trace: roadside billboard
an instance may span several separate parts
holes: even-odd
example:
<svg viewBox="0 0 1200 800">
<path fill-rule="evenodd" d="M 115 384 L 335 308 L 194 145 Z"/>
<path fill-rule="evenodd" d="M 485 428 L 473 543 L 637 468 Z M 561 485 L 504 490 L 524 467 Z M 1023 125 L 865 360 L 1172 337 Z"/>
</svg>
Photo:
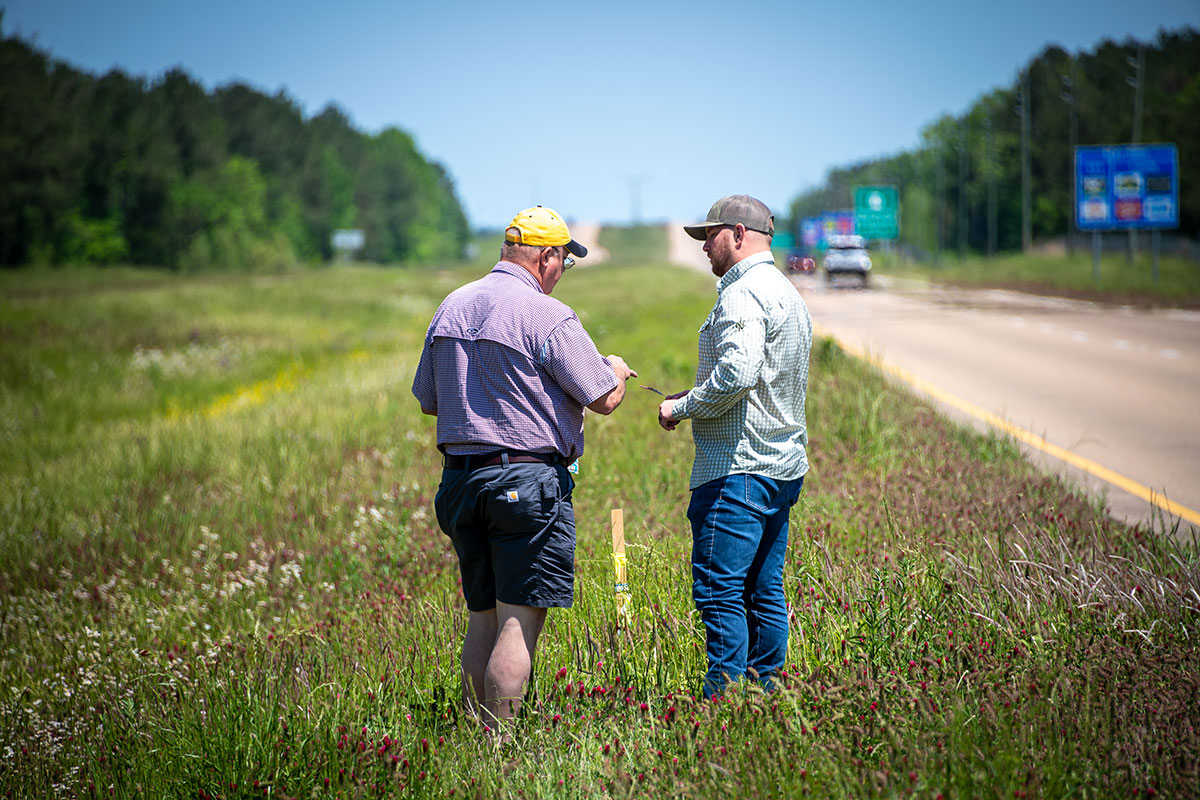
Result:
<svg viewBox="0 0 1200 800">
<path fill-rule="evenodd" d="M 853 211 L 837 211 L 835 212 L 826 212 L 814 217 L 802 218 L 800 226 L 801 242 L 805 248 L 822 250 L 826 249 L 829 237 L 837 235 L 851 235 L 855 233 L 855 215 Z"/>
<path fill-rule="evenodd" d="M 823 237 L 821 247 L 826 248 L 830 236 L 841 235 L 853 235 L 855 231 L 855 216 L 853 211 L 838 211 L 834 212 L 827 212 L 821 215 Z"/>
<path fill-rule="evenodd" d="M 1178 228 L 1179 222 L 1178 151 L 1173 143 L 1163 144 L 1076 147 L 1076 227 L 1081 230 L 1147 229 Z"/>
<path fill-rule="evenodd" d="M 898 192 L 895 186 L 885 185 L 883 186 L 859 186 L 854 188 L 854 197 L 855 233 L 867 239 L 891 240 L 899 237 L 899 203 Z"/>
<path fill-rule="evenodd" d="M 333 249 L 340 252 L 349 252 L 362 249 L 365 243 L 365 235 L 363 230 L 359 229 L 337 229 L 332 232 L 330 241 Z"/>
<path fill-rule="evenodd" d="M 800 232 L 801 243 L 804 247 L 810 249 L 815 249 L 819 247 L 822 240 L 822 231 L 821 222 L 819 217 L 809 217 L 801 219 Z"/>
</svg>

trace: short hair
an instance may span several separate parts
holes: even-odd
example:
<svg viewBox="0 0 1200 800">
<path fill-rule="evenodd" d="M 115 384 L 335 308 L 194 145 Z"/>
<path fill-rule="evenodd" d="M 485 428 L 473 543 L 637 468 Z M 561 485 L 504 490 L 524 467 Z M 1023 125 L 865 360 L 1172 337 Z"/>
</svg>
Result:
<svg viewBox="0 0 1200 800">
<path fill-rule="evenodd" d="M 519 237 L 520 233 L 519 229 L 515 227 L 511 227 L 505 230 L 505 238 L 502 243 L 501 255 L 511 254 L 515 252 L 524 245 L 517 241 L 510 241 L 508 237 L 511 235 Z"/>
<path fill-rule="evenodd" d="M 505 232 L 506 237 L 502 244 L 501 253 L 501 258 L 506 258 L 519 254 L 523 254 L 531 258 L 533 251 L 539 251 L 544 247 L 550 245 L 532 245 L 508 240 L 508 235 L 520 236 L 521 232 L 516 226 L 507 228 Z"/>
</svg>

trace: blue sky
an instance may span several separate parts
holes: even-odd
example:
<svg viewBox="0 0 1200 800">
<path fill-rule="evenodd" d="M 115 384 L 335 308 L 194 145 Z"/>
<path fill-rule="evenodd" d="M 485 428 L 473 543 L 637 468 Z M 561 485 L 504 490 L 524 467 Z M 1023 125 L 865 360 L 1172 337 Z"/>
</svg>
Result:
<svg viewBox="0 0 1200 800">
<path fill-rule="evenodd" d="M 75 66 L 99 73 L 115 67 L 150 79 L 180 65 L 208 88 L 239 80 L 271 93 L 284 89 L 310 115 L 334 101 L 364 131 L 396 126 L 411 132 L 422 151 L 449 169 L 473 226 L 502 226 L 517 210 L 541 202 L 571 218 L 613 222 L 702 218 L 712 201 L 725 194 L 749 192 L 780 211 L 802 190 L 820 182 L 828 168 L 914 147 L 923 127 L 945 113 L 959 113 L 982 94 L 1013 81 L 1019 67 L 1049 43 L 1074 51 L 1089 49 L 1103 39 L 1152 38 L 1160 28 L 1200 27 L 1199 0 L 1012 0 L 1006 3 L 900 1 L 715 3 L 610 0 L 602 3 L 377 2 L 112 0 L 2 0 L 4 34 L 21 36 Z"/>
</svg>

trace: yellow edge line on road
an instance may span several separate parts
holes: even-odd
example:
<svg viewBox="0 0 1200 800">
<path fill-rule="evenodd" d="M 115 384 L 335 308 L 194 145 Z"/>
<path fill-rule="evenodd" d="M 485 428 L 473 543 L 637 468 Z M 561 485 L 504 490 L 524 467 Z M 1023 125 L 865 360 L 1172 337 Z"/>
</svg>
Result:
<svg viewBox="0 0 1200 800">
<path fill-rule="evenodd" d="M 1180 517 L 1195 525 L 1200 525 L 1200 512 L 1171 501 L 1161 494 L 1097 463 L 1049 442 L 1044 438 L 1022 428 L 909 372 L 870 355 L 861 349 L 842 341 L 819 325 L 813 325 L 818 334 L 832 339 L 845 351 L 877 367 L 942 402 L 981 420 L 1036 449 L 1061 460 L 1152 504 L 1170 515 Z"/>
</svg>

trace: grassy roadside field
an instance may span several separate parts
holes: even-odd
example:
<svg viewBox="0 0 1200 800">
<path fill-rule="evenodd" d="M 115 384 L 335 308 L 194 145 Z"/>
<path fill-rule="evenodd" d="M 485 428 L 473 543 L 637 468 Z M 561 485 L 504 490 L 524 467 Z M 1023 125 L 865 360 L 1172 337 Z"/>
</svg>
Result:
<svg viewBox="0 0 1200 800">
<path fill-rule="evenodd" d="M 668 257 L 668 240 L 666 228 L 662 225 L 633 225 L 629 226 L 606 226 L 601 229 L 598 243 L 610 252 L 615 261 L 633 264 L 658 264 L 665 263 Z"/>
<path fill-rule="evenodd" d="M 1082 250 L 1071 256 L 1064 254 L 1006 254 L 990 259 L 974 255 L 960 261 L 953 255 L 946 255 L 940 265 L 904 261 L 893 254 L 873 252 L 872 257 L 881 272 L 899 277 L 916 278 L 955 285 L 1004 288 L 1027 292 L 1147 307 L 1169 307 L 1200 308 L 1200 263 L 1176 256 L 1161 255 L 1158 279 L 1154 280 L 1151 255 L 1144 247 L 1131 265 L 1124 254 L 1106 253 L 1101 258 L 1098 284 L 1095 278 L 1091 252 Z"/>
<path fill-rule="evenodd" d="M 1160 531 L 1127 528 L 1026 463 L 1011 442 L 958 428 L 825 340 L 814 346 L 809 403 L 813 467 L 796 510 L 785 581 L 793 612 L 787 689 L 765 696 L 749 689 L 712 704 L 696 700 L 704 639 L 690 599 L 686 484 L 692 444 L 685 428 L 668 436 L 655 423 L 656 396 L 635 389 L 614 416 L 587 418 L 588 445 L 575 494 L 579 539 L 575 607 L 550 615 L 516 745 L 495 751 L 458 712 L 457 644 L 466 623 L 453 554 L 431 514 L 439 474 L 432 419 L 422 417 L 408 390 L 426 323 L 443 295 L 482 272 L 478 265 L 432 270 L 345 267 L 287 275 L 182 277 L 150 272 L 0 273 L 0 795 L 18 797 L 778 797 L 782 796 L 995 797 L 1195 796 L 1200 790 L 1200 559 Z M 696 328 L 712 304 L 712 276 L 615 258 L 611 265 L 568 273 L 555 295 L 574 306 L 602 351 L 623 354 L 646 383 L 671 391 L 691 384 Z M 608 524 L 612 507 L 625 509 L 635 618 L 626 628 L 615 620 Z"/>
</svg>

